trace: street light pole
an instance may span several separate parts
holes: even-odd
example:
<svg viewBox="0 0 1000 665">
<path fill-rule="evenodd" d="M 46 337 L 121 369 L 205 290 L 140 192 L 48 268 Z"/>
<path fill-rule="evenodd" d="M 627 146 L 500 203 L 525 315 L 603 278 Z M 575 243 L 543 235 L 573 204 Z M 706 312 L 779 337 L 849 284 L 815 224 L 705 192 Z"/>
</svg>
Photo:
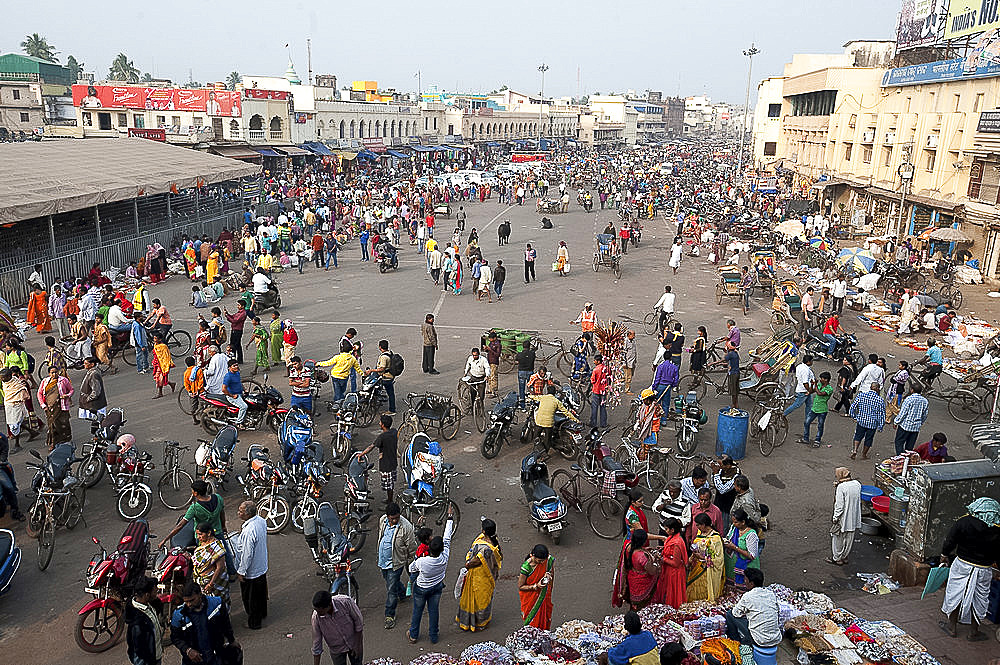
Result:
<svg viewBox="0 0 1000 665">
<path fill-rule="evenodd" d="M 539 103 L 539 139 L 544 135 L 544 131 L 542 117 L 542 105 L 544 97 L 544 82 L 545 72 L 549 70 L 549 66 L 543 62 L 536 68 L 541 74 L 541 87 Z M 539 149 L 541 147 L 539 143 Z"/>
<path fill-rule="evenodd" d="M 748 72 L 748 76 L 744 109 L 744 115 L 740 135 L 738 162 L 737 177 L 741 177 L 743 172 L 743 153 L 746 131 L 750 92 L 752 77 L 752 58 L 761 52 L 752 43 L 750 48 L 743 51 L 743 55 L 748 57 L 749 61 Z"/>
</svg>

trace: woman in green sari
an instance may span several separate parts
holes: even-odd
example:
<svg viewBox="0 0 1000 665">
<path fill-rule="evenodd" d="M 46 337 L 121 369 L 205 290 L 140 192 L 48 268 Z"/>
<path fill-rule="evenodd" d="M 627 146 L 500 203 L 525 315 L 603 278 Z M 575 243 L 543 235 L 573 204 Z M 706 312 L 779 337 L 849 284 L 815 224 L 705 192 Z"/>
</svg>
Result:
<svg viewBox="0 0 1000 665">
<path fill-rule="evenodd" d="M 723 544 L 726 554 L 725 559 L 726 575 L 727 581 L 732 583 L 739 588 L 745 587 L 744 572 L 749 568 L 760 568 L 759 556 L 759 540 L 757 527 L 750 519 L 745 510 L 737 508 L 730 513 L 732 525 Z"/>
<path fill-rule="evenodd" d="M 253 333 L 251 339 L 248 340 L 247 347 L 251 343 L 256 343 L 256 350 L 255 365 L 253 373 L 255 376 L 259 369 L 263 368 L 266 371 L 270 364 L 269 359 L 269 347 L 271 340 L 271 336 L 268 330 L 261 322 L 260 318 L 255 316 L 252 320 L 253 322 Z"/>
<path fill-rule="evenodd" d="M 282 326 L 279 312 L 276 310 L 272 312 L 272 319 L 269 325 L 270 339 L 271 362 L 276 365 L 282 362 L 281 355 L 283 339 Z"/>
</svg>

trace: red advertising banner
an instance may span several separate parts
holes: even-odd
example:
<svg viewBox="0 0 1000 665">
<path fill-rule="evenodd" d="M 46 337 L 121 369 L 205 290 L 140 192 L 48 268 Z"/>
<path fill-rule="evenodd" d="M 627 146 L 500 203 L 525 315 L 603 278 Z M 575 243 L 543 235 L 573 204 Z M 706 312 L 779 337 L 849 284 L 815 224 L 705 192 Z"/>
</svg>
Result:
<svg viewBox="0 0 1000 665">
<path fill-rule="evenodd" d="M 548 153 L 513 153 L 511 157 L 511 162 L 518 163 L 537 161 L 546 161 L 549 157 Z"/>
<path fill-rule="evenodd" d="M 203 89 L 177 89 L 173 90 L 175 101 L 175 109 L 182 111 L 206 111 L 209 90 Z"/>
<path fill-rule="evenodd" d="M 386 151 L 386 147 L 382 138 L 380 137 L 362 138 L 362 144 L 364 148 L 373 152 L 380 153 Z"/>
<path fill-rule="evenodd" d="M 162 142 L 166 141 L 165 134 L 166 136 L 165 129 L 148 128 L 128 128 L 128 137 L 137 137 Z"/>
<path fill-rule="evenodd" d="M 240 117 L 242 113 L 240 93 L 235 91 L 220 91 L 205 89 L 160 88 L 129 86 L 102 86 L 74 85 L 72 89 L 74 106 L 85 108 L 122 108 L 169 111 L 174 110 L 197 112 L 204 112 L 212 116 Z M 276 94 L 287 95 L 276 91 L 260 91 L 266 94 L 270 92 Z"/>
<path fill-rule="evenodd" d="M 267 90 L 255 88 L 248 88 L 243 91 L 246 98 L 251 99 L 266 100 L 264 99 L 279 100 L 286 100 L 288 97 L 288 91 L 283 91 Z"/>
</svg>

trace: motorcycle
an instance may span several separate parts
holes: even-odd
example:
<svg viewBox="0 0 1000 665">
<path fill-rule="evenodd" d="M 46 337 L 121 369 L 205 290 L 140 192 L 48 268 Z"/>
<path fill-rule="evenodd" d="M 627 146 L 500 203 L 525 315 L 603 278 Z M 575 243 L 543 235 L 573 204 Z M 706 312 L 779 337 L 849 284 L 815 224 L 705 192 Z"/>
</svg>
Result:
<svg viewBox="0 0 1000 665">
<path fill-rule="evenodd" d="M 43 461 L 37 451 L 29 450 L 29 454 L 37 459 L 39 463 L 29 462 L 25 465 L 35 472 L 29 487 L 36 493 L 33 503 L 27 511 L 27 520 L 26 527 L 29 535 L 38 538 L 46 520 L 46 513 L 51 508 L 56 525 L 74 528 L 81 518 L 85 499 L 85 487 L 71 473 L 72 465 L 83 460 L 75 456 L 75 449 L 72 443 L 57 444 Z"/>
<path fill-rule="evenodd" d="M 676 425 L 676 437 L 678 451 L 686 456 L 693 453 L 697 446 L 697 435 L 699 431 L 699 427 L 707 422 L 707 415 L 698 402 L 696 392 L 690 391 L 682 399 L 679 395 L 675 400 L 675 407 L 679 415 L 679 420 Z"/>
<path fill-rule="evenodd" d="M 312 419 L 309 414 L 298 408 L 292 408 L 288 412 L 279 429 L 278 438 L 282 448 L 282 457 L 285 469 L 289 477 L 287 487 L 297 487 L 305 479 L 303 465 L 307 462 L 317 463 L 329 469 L 325 459 L 324 446 L 314 438 Z"/>
<path fill-rule="evenodd" d="M 398 268 L 397 249 L 388 243 L 380 243 L 375 249 L 375 257 L 380 273 L 384 273 L 390 270 L 394 270 Z"/>
<path fill-rule="evenodd" d="M 19 567 L 22 555 L 21 549 L 17 547 L 15 538 L 13 532 L 7 529 L 0 529 L 0 597 L 8 590 Z"/>
<path fill-rule="evenodd" d="M 79 610 L 74 636 L 77 644 L 82 650 L 91 653 L 100 653 L 113 647 L 121 638 L 125 628 L 123 617 L 123 604 L 131 595 L 136 583 L 144 576 L 149 565 L 149 529 L 145 520 L 134 520 L 125 530 L 114 552 L 108 554 L 98 538 L 93 537 L 92 541 L 100 548 L 100 552 L 92 557 L 87 572 L 87 585 L 84 591 L 96 597 Z"/>
<path fill-rule="evenodd" d="M 388 403 L 388 396 L 382 383 L 382 378 L 373 372 L 364 378 L 357 394 L 358 404 L 358 426 L 367 427 L 373 424 L 383 405 Z"/>
<path fill-rule="evenodd" d="M 238 432 L 234 426 L 224 426 L 218 433 L 211 442 L 199 438 L 199 446 L 195 453 L 195 460 L 199 474 L 205 481 L 214 481 L 223 489 L 233 465 L 233 454 L 238 441 Z"/>
<path fill-rule="evenodd" d="M 832 356 L 828 355 L 827 350 L 829 342 L 824 336 L 817 333 L 814 329 L 810 328 L 807 332 L 807 340 L 803 352 L 817 358 L 823 359 L 833 362 L 837 362 L 848 357 L 856 373 L 865 363 L 864 354 L 857 348 L 858 342 L 856 335 L 848 333 L 843 334 L 839 339 L 837 346 Z"/>
<path fill-rule="evenodd" d="M 303 481 L 296 489 L 298 500 L 292 508 L 291 515 L 291 524 L 294 531 L 302 532 L 306 521 L 311 518 L 315 518 L 320 502 L 317 500 L 323 496 L 323 489 L 330 479 L 331 474 L 324 466 L 316 463 L 308 462 L 303 465 L 305 476 Z"/>
<path fill-rule="evenodd" d="M 273 282 L 268 286 L 268 290 L 262 293 L 255 293 L 253 297 L 253 301 L 251 309 L 253 313 L 259 313 L 269 309 L 281 309 L 281 298 L 277 287 Z"/>
<path fill-rule="evenodd" d="M 290 521 L 291 505 L 281 491 L 287 486 L 287 478 L 281 467 L 270 460 L 268 449 L 257 444 L 252 444 L 248 451 L 248 468 L 246 474 L 237 477 L 245 493 L 252 501 L 256 502 L 257 514 L 265 520 L 267 533 L 274 534 L 283 531 Z"/>
<path fill-rule="evenodd" d="M 575 421 L 558 411 L 555 416 L 549 444 L 563 457 L 568 460 L 576 459 L 578 453 L 578 449 L 583 439 L 582 434 L 583 426 L 579 421 Z M 534 418 L 537 403 L 533 400 L 529 400 L 527 405 L 528 409 L 520 437 L 523 444 L 538 438 Z"/>
<path fill-rule="evenodd" d="M 339 515 L 329 502 L 323 502 L 318 505 L 315 515 L 305 519 L 303 531 L 306 542 L 316 563 L 320 567 L 321 573 L 331 585 L 330 592 L 335 595 L 347 595 L 357 603 L 359 593 L 358 585 L 353 572 L 361 567 L 362 559 L 351 559 L 351 543 L 349 537 L 344 535 Z"/>
<path fill-rule="evenodd" d="M 533 527 L 550 535 L 555 545 L 559 544 L 567 510 L 566 506 L 548 484 L 549 476 L 546 463 L 539 457 L 538 452 L 532 452 L 521 461 L 521 487 L 529 506 L 529 521 Z"/>
<path fill-rule="evenodd" d="M 283 397 L 277 389 L 267 384 L 267 376 L 265 373 L 265 386 L 263 391 L 245 392 L 243 397 L 247 404 L 247 410 L 241 427 L 245 430 L 261 430 L 266 426 L 276 433 L 288 409 L 279 407 L 283 402 Z M 238 409 L 224 394 L 204 393 L 200 396 L 201 404 L 201 422 L 204 430 L 211 435 L 217 434 L 221 427 L 236 424 Z"/>
<path fill-rule="evenodd" d="M 938 260 L 934 269 L 934 276 L 944 284 L 949 284 L 954 280 L 956 273 L 957 267 L 954 261 L 947 257 Z"/>
<path fill-rule="evenodd" d="M 359 454 L 352 457 L 345 479 L 344 490 L 345 504 L 343 522 L 343 530 L 348 533 L 351 541 L 351 553 L 359 551 L 365 543 L 367 533 L 362 525 L 373 515 L 369 496 L 368 479 L 369 473 L 375 465 Z"/>
<path fill-rule="evenodd" d="M 595 427 L 591 429 L 587 436 L 586 443 L 579 455 L 577 460 L 581 472 L 593 480 L 601 479 L 609 472 L 615 472 L 616 492 L 620 492 L 637 486 L 639 479 L 638 475 L 626 471 L 620 462 L 613 458 L 613 452 L 609 446 L 603 442 L 603 436 L 608 433 L 610 429 L 601 430 Z"/>
<path fill-rule="evenodd" d="M 173 547 L 154 566 L 153 578 L 157 581 L 158 597 L 163 604 L 165 617 L 169 620 L 175 608 L 182 604 L 182 589 L 190 578 L 193 567 L 191 555 L 185 548 Z"/>
<path fill-rule="evenodd" d="M 330 425 L 332 435 L 331 446 L 333 457 L 332 463 L 337 466 L 342 466 L 349 460 L 352 450 L 351 446 L 354 430 L 358 423 L 359 407 L 358 393 L 348 393 L 341 402 L 328 402 L 328 409 L 334 412 L 335 422 Z"/>
<path fill-rule="evenodd" d="M 518 393 L 512 390 L 505 398 L 493 406 L 490 415 L 490 423 L 483 437 L 480 451 L 485 459 L 493 459 L 497 457 L 503 444 L 507 441 L 510 430 L 516 419 L 517 413 Z"/>
<path fill-rule="evenodd" d="M 631 224 L 630 229 L 630 243 L 634 246 L 638 246 L 641 241 L 643 225 L 637 221 L 636 221 Z"/>
<path fill-rule="evenodd" d="M 92 441 L 82 445 L 83 460 L 78 468 L 77 475 L 85 487 L 89 489 L 95 486 L 107 473 L 110 478 L 114 479 L 117 475 L 120 462 L 120 449 L 116 442 L 119 436 L 120 430 L 127 421 L 123 410 L 119 408 L 112 408 L 99 420 L 95 418 L 91 421 Z"/>
</svg>

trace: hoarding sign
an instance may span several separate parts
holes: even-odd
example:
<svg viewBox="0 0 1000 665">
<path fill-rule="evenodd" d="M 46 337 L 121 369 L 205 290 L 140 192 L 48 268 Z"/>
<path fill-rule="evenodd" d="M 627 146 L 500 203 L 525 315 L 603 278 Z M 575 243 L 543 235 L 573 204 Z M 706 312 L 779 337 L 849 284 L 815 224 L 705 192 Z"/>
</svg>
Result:
<svg viewBox="0 0 1000 665">
<path fill-rule="evenodd" d="M 248 89 L 244 89 L 244 95 L 249 99 L 265 100 L 269 99 L 274 100 L 288 100 L 289 92 L 285 91 L 265 90 L 256 88 L 250 88 Z"/>
<path fill-rule="evenodd" d="M 962 58 L 914 65 L 888 70 L 883 76 L 882 87 L 892 87 L 953 80 L 966 79 L 986 78 L 1000 76 L 1000 64 L 989 62 L 979 61 L 974 71 L 966 71 L 966 60 Z"/>
<path fill-rule="evenodd" d="M 361 140 L 364 148 L 376 153 L 385 152 L 386 147 L 382 138 L 371 137 L 373 138 L 365 138 Z"/>
<path fill-rule="evenodd" d="M 938 39 L 942 31 L 943 23 L 947 15 L 949 2 L 945 0 L 903 0 L 897 25 L 897 49 L 906 49 L 934 44 Z"/>
<path fill-rule="evenodd" d="M 985 111 L 981 113 L 977 128 L 977 132 L 982 133 L 1000 133 L 1000 110 L 994 110 L 990 111 Z"/>
<path fill-rule="evenodd" d="M 162 142 L 166 142 L 166 131 L 162 128 L 133 128 L 128 128 L 128 136 L 142 138 Z"/>
<path fill-rule="evenodd" d="M 242 116 L 240 92 L 203 89 L 161 88 L 130 86 L 113 86 L 73 85 L 72 89 L 74 106 L 87 109 L 104 108 L 121 108 L 166 111 L 178 111 L 204 112 L 212 116 L 238 117 Z"/>
<path fill-rule="evenodd" d="M 956 0 L 956 4 L 949 11 L 945 28 L 944 37 L 950 39 L 971 35 L 1000 27 L 1000 4 L 995 0 L 970 0 L 960 1 Z"/>
</svg>

